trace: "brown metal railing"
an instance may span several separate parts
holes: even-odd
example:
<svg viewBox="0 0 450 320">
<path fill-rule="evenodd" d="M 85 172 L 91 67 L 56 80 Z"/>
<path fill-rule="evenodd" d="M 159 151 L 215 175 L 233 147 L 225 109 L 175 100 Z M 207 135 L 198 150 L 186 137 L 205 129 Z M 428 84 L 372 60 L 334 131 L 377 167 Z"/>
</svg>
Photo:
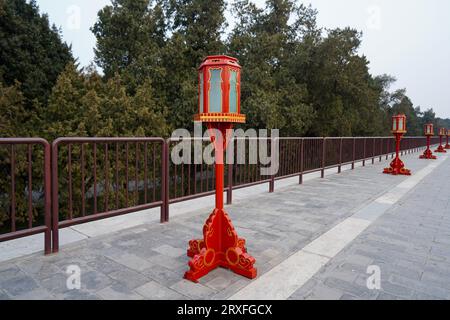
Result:
<svg viewBox="0 0 450 320">
<path fill-rule="evenodd" d="M 51 253 L 51 206 L 50 157 L 51 149 L 49 143 L 43 139 L 37 138 L 1 138 L 0 143 L 0 168 L 1 172 L 0 199 L 0 242 L 11 240 L 36 234 L 44 233 L 44 249 L 46 254 Z"/>
<path fill-rule="evenodd" d="M 91 221 L 102 219 L 161 206 L 161 222 L 166 221 L 165 194 L 167 178 L 166 173 L 166 144 L 163 138 L 61 138 L 54 141 L 52 145 L 52 212 L 53 252 L 57 252 L 59 247 L 58 229 L 67 227 Z"/>
<path fill-rule="evenodd" d="M 191 164 L 173 164 L 170 154 L 178 140 L 157 138 L 61 138 L 54 141 L 51 147 L 44 139 L 0 139 L 0 167 L 4 178 L 0 187 L 0 228 L 0 242 L 39 233 L 45 233 L 45 253 L 57 252 L 59 247 L 59 229 L 82 223 L 148 209 L 160 207 L 160 222 L 169 222 L 169 208 L 170 204 L 215 194 L 215 173 L 213 164 L 206 164 L 202 161 L 194 163 L 194 139 L 191 139 Z M 334 168 L 340 173 L 344 165 L 350 165 L 352 170 L 359 161 L 364 167 L 368 161 L 374 163 L 393 156 L 396 145 L 392 137 L 350 137 L 310 138 L 294 137 L 290 138 L 278 138 L 279 150 L 279 171 L 270 177 L 262 175 L 260 169 L 266 166 L 259 161 L 255 164 L 249 162 L 250 157 L 249 146 L 256 138 L 238 138 L 245 146 L 244 161 L 239 163 L 236 143 L 234 149 L 233 162 L 225 166 L 225 187 L 228 205 L 232 203 L 233 190 L 268 183 L 269 192 L 275 191 L 275 181 L 297 176 L 301 185 L 305 173 L 320 172 L 324 178 L 326 170 Z M 426 145 L 426 137 L 406 137 L 402 140 L 401 153 L 417 152 Z M 210 139 L 200 139 L 202 153 L 210 147 Z M 274 140 L 266 139 L 269 154 Z M 26 146 L 23 154 L 19 156 L 19 145 Z M 37 183 L 33 175 L 43 178 L 41 184 Z M 433 137 L 432 144 L 438 143 L 438 137 Z M 43 165 L 35 165 L 40 160 Z M 40 145 L 44 150 L 36 149 Z"/>
</svg>

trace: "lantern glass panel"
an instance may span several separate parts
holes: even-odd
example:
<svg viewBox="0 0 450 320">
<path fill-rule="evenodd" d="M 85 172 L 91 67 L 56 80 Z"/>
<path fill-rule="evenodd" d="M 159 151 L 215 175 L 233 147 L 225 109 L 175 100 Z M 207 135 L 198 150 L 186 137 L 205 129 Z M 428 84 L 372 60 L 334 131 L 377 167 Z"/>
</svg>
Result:
<svg viewBox="0 0 450 320">
<path fill-rule="evenodd" d="M 393 131 L 397 131 L 397 118 L 393 118 L 393 125 L 392 129 Z"/>
<path fill-rule="evenodd" d="M 218 113 L 222 112 L 222 81 L 221 77 L 222 71 L 221 69 L 211 69 L 210 72 L 210 79 L 209 102 L 209 112 L 214 113 Z"/>
<path fill-rule="evenodd" d="M 237 113 L 237 107 L 238 103 L 237 98 L 238 100 L 238 94 L 237 89 L 238 91 L 237 82 L 237 72 L 231 69 L 230 74 L 230 84 L 229 103 L 229 112 L 232 113 Z"/>
<path fill-rule="evenodd" d="M 203 73 L 204 72 L 200 73 L 199 81 L 200 85 L 200 100 L 199 104 L 200 108 L 200 113 L 204 113 L 204 78 Z"/>
<path fill-rule="evenodd" d="M 403 118 L 399 118 L 399 121 L 398 130 L 402 130 L 403 132 L 404 128 L 404 120 Z"/>
</svg>

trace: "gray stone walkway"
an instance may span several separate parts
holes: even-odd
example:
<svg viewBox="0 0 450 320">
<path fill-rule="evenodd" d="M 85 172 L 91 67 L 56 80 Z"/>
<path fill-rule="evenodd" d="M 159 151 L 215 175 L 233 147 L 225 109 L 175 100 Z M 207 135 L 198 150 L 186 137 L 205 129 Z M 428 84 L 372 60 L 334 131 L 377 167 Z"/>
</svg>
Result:
<svg viewBox="0 0 450 320">
<path fill-rule="evenodd" d="M 450 299 L 450 160 L 446 160 L 439 169 L 433 171 L 419 184 L 358 237 L 300 289 L 292 295 L 290 299 L 404 299 Z M 368 290 L 367 279 L 372 275 L 366 272 L 369 266 L 379 266 L 381 278 L 381 290 Z"/>
<path fill-rule="evenodd" d="M 37 254 L 0 263 L 0 299 L 226 299 L 253 282 L 222 269 L 213 271 L 196 284 L 181 279 L 189 263 L 185 252 L 190 239 L 200 237 L 203 224 L 210 213 L 210 209 L 198 211 L 175 217 L 167 224 L 149 223 L 107 235 L 88 239 L 63 247 L 59 254 L 51 256 Z M 434 171 L 353 242 L 319 271 L 314 277 L 292 295 L 290 299 L 403 298 L 450 298 L 450 248 L 450 215 L 448 190 L 450 186 L 450 161 L 445 161 L 443 165 Z M 227 209 L 240 236 L 247 239 L 249 252 L 256 258 L 259 276 L 272 269 L 314 240 L 407 178 L 380 174 L 387 161 L 375 164 L 308 182 L 303 185 L 279 189 L 274 193 L 238 201 Z M 367 265 L 378 264 L 382 275 L 381 290 L 368 290 L 365 283 L 368 276 Z M 81 269 L 81 290 L 68 290 L 66 283 L 68 278 L 67 267 L 75 265 Z M 407 166 L 415 172 L 426 166 L 429 162 L 417 159 L 418 154 L 403 156 Z"/>
</svg>

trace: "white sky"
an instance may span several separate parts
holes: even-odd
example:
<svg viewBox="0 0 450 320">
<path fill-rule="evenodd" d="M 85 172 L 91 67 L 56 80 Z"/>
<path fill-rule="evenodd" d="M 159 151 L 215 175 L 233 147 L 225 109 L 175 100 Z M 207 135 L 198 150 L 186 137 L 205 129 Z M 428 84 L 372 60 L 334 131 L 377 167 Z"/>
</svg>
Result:
<svg viewBox="0 0 450 320">
<path fill-rule="evenodd" d="M 406 88 L 408 94 L 416 106 L 421 106 L 422 110 L 433 107 L 438 117 L 450 117 L 450 1 L 444 0 L 297 0 L 307 4 L 311 3 L 314 8 L 318 9 L 318 26 L 330 28 L 350 26 L 363 32 L 363 41 L 360 53 L 366 55 L 370 62 L 371 73 L 375 75 L 386 73 L 398 78 L 394 88 Z M 41 10 L 49 14 L 50 21 L 62 29 L 64 41 L 72 44 L 73 52 L 83 67 L 88 65 L 94 58 L 95 38 L 89 29 L 96 21 L 97 12 L 111 1 L 108 0 L 36 0 Z M 258 6 L 262 6 L 265 0 L 253 0 Z M 230 15 L 226 14 L 229 24 L 233 23 Z"/>
</svg>

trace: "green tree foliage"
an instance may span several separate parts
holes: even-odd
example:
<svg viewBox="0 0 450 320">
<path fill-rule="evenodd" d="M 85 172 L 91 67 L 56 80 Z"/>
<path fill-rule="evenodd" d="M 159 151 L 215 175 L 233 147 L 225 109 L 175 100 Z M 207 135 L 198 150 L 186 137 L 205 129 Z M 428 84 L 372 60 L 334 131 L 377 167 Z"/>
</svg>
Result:
<svg viewBox="0 0 450 320">
<path fill-rule="evenodd" d="M 24 103 L 25 99 L 17 83 L 13 86 L 9 87 L 5 87 L 3 83 L 0 80 L 0 128 L 1 136 L 6 137 L 10 137 L 19 136 L 24 133 L 22 130 L 23 128 L 22 123 L 23 125 L 25 112 Z"/>
<path fill-rule="evenodd" d="M 303 57 L 299 58 L 297 54 L 301 49 L 298 39 L 311 36 L 311 26 L 315 27 L 315 13 L 309 8 L 295 6 L 294 1 L 267 1 L 267 10 L 258 9 L 250 2 L 245 0 L 236 2 L 233 11 L 238 21 L 229 39 L 229 52 L 239 58 L 244 68 L 242 79 L 242 109 L 248 116 L 248 126 L 259 128 L 278 128 L 286 135 L 300 135 L 306 133 L 316 114 L 308 100 L 306 85 L 302 78 L 298 76 L 298 66 L 305 62 Z M 287 23 L 295 11 L 298 19 L 292 24 Z"/>
<path fill-rule="evenodd" d="M 34 98 L 44 105 L 59 74 L 64 68 L 66 64 L 73 61 L 71 49 L 68 45 L 62 42 L 58 31 L 55 26 L 50 26 L 47 15 L 40 15 L 35 1 L 15 0 L 0 0 L 0 72 L 6 85 L 14 85 L 17 80 L 20 84 L 23 95 L 29 101 L 25 104 L 27 111 L 31 111 L 32 107 L 36 105 L 31 102 Z"/>
<path fill-rule="evenodd" d="M 165 119 L 167 112 L 154 98 L 152 84 L 148 81 L 137 87 L 135 95 L 129 95 L 122 81 L 121 77 L 117 74 L 104 82 L 100 75 L 91 69 L 86 72 L 79 72 L 74 64 L 69 64 L 59 78 L 51 94 L 45 116 L 49 124 L 45 129 L 45 135 L 50 141 L 60 136 L 166 136 L 169 132 Z"/>
</svg>

